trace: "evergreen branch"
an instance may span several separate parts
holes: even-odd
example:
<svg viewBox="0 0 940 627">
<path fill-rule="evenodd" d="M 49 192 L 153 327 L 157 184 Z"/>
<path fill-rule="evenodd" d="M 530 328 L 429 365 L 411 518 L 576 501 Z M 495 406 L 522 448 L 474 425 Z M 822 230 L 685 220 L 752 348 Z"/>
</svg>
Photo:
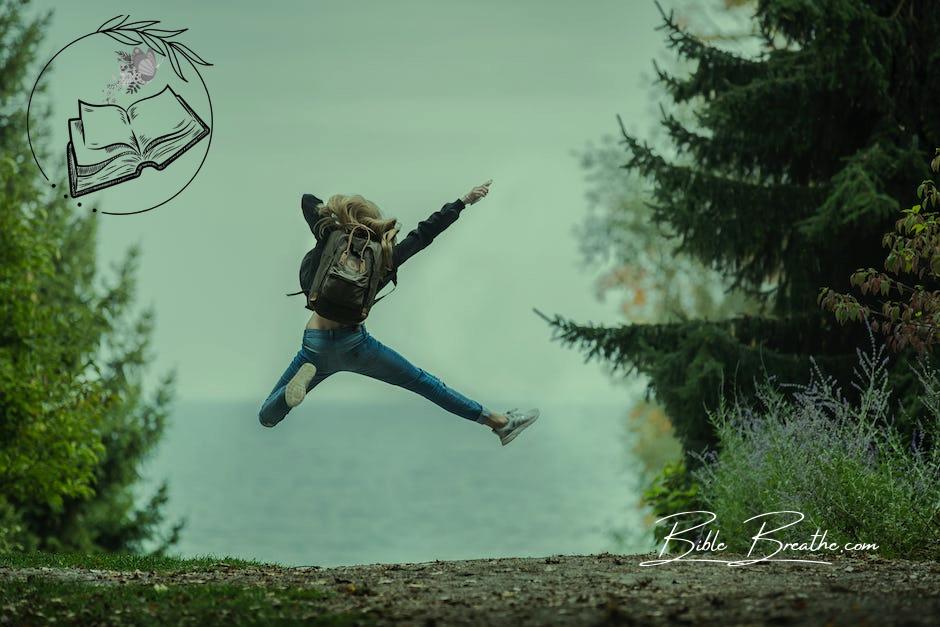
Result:
<svg viewBox="0 0 940 627">
<path fill-rule="evenodd" d="M 657 402 L 662 404 L 686 450 L 698 450 L 713 441 L 713 434 L 702 408 L 715 407 L 723 395 L 753 393 L 757 374 L 770 372 L 791 381 L 805 375 L 806 355 L 814 355 L 817 362 L 827 369 L 844 372 L 852 357 L 840 349 L 846 341 L 855 339 L 853 328 L 828 323 L 818 310 L 797 314 L 783 319 L 745 316 L 716 321 L 695 320 L 654 324 L 630 324 L 607 328 L 593 324 L 577 324 L 558 315 L 551 318 L 535 311 L 552 326 L 553 339 L 585 353 L 585 363 L 594 359 L 608 363 L 611 373 L 640 374 L 649 378 L 646 391 L 647 401 L 653 391 Z"/>
<path fill-rule="evenodd" d="M 858 127 L 867 121 L 867 115 L 881 103 L 866 101 L 847 108 L 841 98 L 842 90 L 818 77 L 823 68 L 806 71 L 801 65 L 819 62 L 806 60 L 794 53 L 787 59 L 777 53 L 763 67 L 744 73 L 721 67 L 699 66 L 689 77 L 679 80 L 662 71 L 655 63 L 659 81 L 675 103 L 688 102 L 694 104 L 693 111 L 697 125 L 710 131 L 707 149 L 713 156 L 709 162 L 727 169 L 737 167 L 774 176 L 781 180 L 826 184 L 841 165 L 829 152 L 833 147 L 820 144 L 819 138 L 839 136 L 843 133 L 858 133 Z M 813 165 L 820 162 L 833 165 L 820 168 Z M 736 155 L 736 159 L 726 162 L 726 155 Z M 804 115 L 807 110 L 817 111 L 813 116 Z"/>
<path fill-rule="evenodd" d="M 180 55 L 193 66 L 199 65 L 208 66 L 213 65 L 206 61 L 183 43 L 173 40 L 188 29 L 182 29 L 170 30 L 153 27 L 161 23 L 157 20 L 144 20 L 133 22 L 127 22 L 129 16 L 120 15 L 106 21 L 95 31 L 106 35 L 125 45 L 146 45 L 156 53 L 167 58 L 174 72 L 182 80 L 186 82 L 179 59 Z"/>
<path fill-rule="evenodd" d="M 687 154 L 691 155 L 700 168 L 730 175 L 737 174 L 741 180 L 752 180 L 761 171 L 760 154 L 753 150 L 742 150 L 739 142 L 725 141 L 725 136 L 721 134 L 708 136 L 690 130 L 674 115 L 666 111 L 664 106 L 660 103 L 660 123 L 671 139 L 678 155 Z M 774 184 L 783 182 L 785 176 L 780 173 L 765 173 L 764 177 Z M 692 112 L 702 127 L 708 127 L 703 123 L 701 112 L 696 110 Z"/>
<path fill-rule="evenodd" d="M 870 144 L 859 149 L 849 157 L 844 159 L 841 169 L 831 177 L 829 186 L 831 191 L 814 214 L 800 221 L 798 225 L 801 232 L 808 237 L 824 242 L 828 240 L 833 232 L 858 227 L 863 224 L 880 225 L 898 212 L 899 204 L 895 197 L 887 191 L 887 183 L 901 173 L 914 169 L 920 165 L 921 159 L 916 150 L 901 149 L 881 140 L 877 139 Z"/>
<path fill-rule="evenodd" d="M 656 183 L 665 183 L 667 178 L 679 188 L 688 187 L 680 184 L 684 181 L 698 180 L 705 186 L 728 186 L 743 197 L 761 193 L 773 198 L 790 197 L 785 199 L 791 202 L 795 200 L 792 195 L 797 194 L 814 204 L 822 200 L 825 189 L 820 186 L 811 186 L 782 182 L 752 181 L 734 177 L 729 174 L 717 174 L 711 169 L 671 163 L 656 153 L 647 142 L 640 142 L 626 131 L 621 117 L 616 115 L 623 140 L 632 154 L 632 159 L 622 166 L 626 169 L 636 169 L 643 177 L 652 177 Z"/>
<path fill-rule="evenodd" d="M 706 265 L 715 265 L 721 272 L 733 274 L 739 286 L 748 283 L 759 286 L 766 279 L 780 272 L 787 251 L 780 245 L 781 237 L 794 236 L 794 220 L 816 208 L 824 197 L 826 189 L 785 183 L 750 182 L 695 167 L 669 163 L 646 143 L 628 135 L 618 115 L 624 142 L 632 154 L 623 168 L 637 171 L 641 176 L 652 180 L 655 203 L 650 204 L 653 221 L 669 224 L 681 240 L 676 250 L 693 256 Z"/>
<path fill-rule="evenodd" d="M 757 66 L 761 63 L 704 43 L 701 39 L 682 30 L 675 19 L 673 9 L 667 15 L 658 0 L 656 0 L 655 4 L 663 21 L 662 25 L 658 26 L 656 30 L 666 30 L 668 39 L 667 46 L 678 49 L 678 54 L 684 57 L 712 63 L 719 62 L 723 65 L 732 65 L 740 67 L 748 67 L 752 68 Z"/>
<path fill-rule="evenodd" d="M 710 140 L 706 137 L 688 130 L 675 116 L 667 112 L 661 102 L 659 106 L 661 118 L 661 123 L 673 140 L 675 148 L 681 152 L 685 152 L 691 149 L 698 155 L 700 149 L 706 146 Z"/>
<path fill-rule="evenodd" d="M 704 43 L 701 39 L 683 31 L 675 21 L 673 11 L 666 14 L 657 0 L 656 4 L 663 22 L 656 30 L 667 30 L 667 46 L 676 50 L 678 55 L 684 58 L 697 61 L 697 67 L 690 77 L 684 80 L 680 80 L 663 72 L 654 61 L 654 69 L 658 77 L 658 82 L 664 83 L 676 102 L 687 101 L 696 96 L 702 96 L 709 99 L 735 86 L 752 80 L 763 67 L 762 63 Z"/>
<path fill-rule="evenodd" d="M 723 278 L 731 278 L 731 282 L 728 286 L 728 291 L 740 291 L 753 298 L 760 299 L 763 303 L 770 299 L 770 294 L 763 294 L 761 291 L 761 286 L 756 284 L 758 281 L 753 277 L 758 277 L 763 278 L 765 273 L 757 266 L 759 259 L 755 254 L 747 258 L 739 261 L 737 267 L 722 273 Z"/>
<path fill-rule="evenodd" d="M 677 94 L 684 85 L 684 83 L 661 69 L 655 58 L 652 62 L 655 74 L 657 75 L 657 79 L 655 82 L 663 84 L 670 93 Z M 681 100 L 677 100 L 677 102 L 681 102 Z"/>
<path fill-rule="evenodd" d="M 563 345 L 575 345 L 580 351 L 586 351 L 585 364 L 595 358 L 606 361 L 613 366 L 613 372 L 624 368 L 626 376 L 635 370 L 637 364 L 621 351 L 616 330 L 589 323 L 585 325 L 578 325 L 556 314 L 553 318 L 549 318 L 535 308 L 536 313 L 550 324 L 552 328 L 552 340 L 560 340 Z"/>
</svg>

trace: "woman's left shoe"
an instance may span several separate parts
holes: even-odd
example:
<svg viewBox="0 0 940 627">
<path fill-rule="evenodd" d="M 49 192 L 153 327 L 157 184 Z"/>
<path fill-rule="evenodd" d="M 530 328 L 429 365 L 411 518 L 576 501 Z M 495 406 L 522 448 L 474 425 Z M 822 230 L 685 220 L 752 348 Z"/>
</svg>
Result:
<svg viewBox="0 0 940 627">
<path fill-rule="evenodd" d="M 306 395 L 309 384 L 316 374 L 316 367 L 311 363 L 304 363 L 300 367 L 295 375 L 290 379 L 285 388 L 285 400 L 287 405 L 291 408 L 295 407 L 301 403 Z"/>
<path fill-rule="evenodd" d="M 507 445 L 522 431 L 533 423 L 538 418 L 540 413 L 538 409 L 531 409 L 521 413 L 515 408 L 505 412 L 509 418 L 509 422 L 504 427 L 493 430 L 499 437 L 503 446 Z"/>
</svg>

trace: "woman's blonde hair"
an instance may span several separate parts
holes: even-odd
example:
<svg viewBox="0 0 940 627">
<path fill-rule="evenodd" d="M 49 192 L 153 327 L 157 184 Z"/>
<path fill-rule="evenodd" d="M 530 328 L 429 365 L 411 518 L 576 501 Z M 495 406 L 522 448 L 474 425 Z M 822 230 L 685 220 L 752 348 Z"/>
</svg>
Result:
<svg viewBox="0 0 940 627">
<path fill-rule="evenodd" d="M 384 253 L 386 267 L 390 271 L 394 269 L 392 254 L 396 236 L 399 230 L 396 219 L 383 217 L 379 208 L 376 204 L 360 195 L 347 195 L 337 194 L 332 196 L 318 207 L 318 213 L 320 217 L 313 226 L 318 238 L 323 236 L 328 226 L 349 227 L 360 225 L 366 227 L 371 233 L 371 237 L 380 242 Z"/>
</svg>

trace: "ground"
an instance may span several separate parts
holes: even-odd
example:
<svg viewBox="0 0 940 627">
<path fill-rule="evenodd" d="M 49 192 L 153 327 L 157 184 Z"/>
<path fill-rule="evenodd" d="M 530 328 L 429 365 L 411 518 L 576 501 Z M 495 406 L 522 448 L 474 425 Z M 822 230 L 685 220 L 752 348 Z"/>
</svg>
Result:
<svg viewBox="0 0 940 627">
<path fill-rule="evenodd" d="M 301 622 L 344 624 L 473 625 L 652 625 L 660 624 L 783 625 L 931 625 L 940 622 L 940 566 L 938 562 L 819 556 L 831 565 L 776 562 L 734 567 L 714 563 L 682 562 L 648 568 L 638 564 L 655 556 L 607 554 L 375 565 L 330 568 L 308 567 L 287 568 L 240 561 L 213 561 L 124 564 L 122 570 L 74 567 L 69 565 L 0 561 L 0 622 L 7 624 L 42 624 L 48 621 L 82 624 L 192 623 L 261 624 Z"/>
</svg>

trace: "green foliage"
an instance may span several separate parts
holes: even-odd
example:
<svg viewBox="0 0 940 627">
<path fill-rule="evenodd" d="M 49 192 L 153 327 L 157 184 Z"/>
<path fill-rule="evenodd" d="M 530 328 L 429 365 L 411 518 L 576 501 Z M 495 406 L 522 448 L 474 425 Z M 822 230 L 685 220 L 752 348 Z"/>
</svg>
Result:
<svg viewBox="0 0 940 627">
<path fill-rule="evenodd" d="M 166 499 L 165 485 L 141 509 L 135 506 L 132 490 L 141 460 L 159 440 L 170 399 L 171 376 L 147 394 L 142 387 L 142 374 L 147 362 L 152 315 L 133 311 L 137 250 L 131 250 L 112 278 L 99 277 L 96 260 L 96 215 L 76 215 L 58 191 L 66 187 L 61 180 L 55 190 L 37 172 L 27 143 L 25 115 L 36 48 L 49 16 L 24 23 L 19 2 L 0 2 L 0 208 L 0 526 L 0 545 L 85 550 L 138 549 L 143 541 L 159 532 L 163 517 L 160 509 Z M 39 84 L 30 121 L 38 154 L 45 156 L 43 84 Z M 179 527 L 171 529 L 165 540 L 172 543 Z"/>
<path fill-rule="evenodd" d="M 22 551 L 23 547 L 19 540 L 23 533 L 23 529 L 22 522 L 16 510 L 4 499 L 0 497 L 0 557 L 10 554 L 14 552 Z"/>
<path fill-rule="evenodd" d="M 678 250 L 679 241 L 670 235 L 667 225 L 653 223 L 650 206 L 651 186 L 634 171 L 624 173 L 623 152 L 611 136 L 604 136 L 602 144 L 589 146 L 580 156 L 588 184 L 588 212 L 577 232 L 585 267 L 604 269 L 596 281 L 597 297 L 604 300 L 611 293 L 622 296 L 620 310 L 624 318 L 635 323 L 681 322 L 694 318 L 721 319 L 737 313 L 757 314 L 759 303 L 738 290 L 728 290 L 723 277 L 698 259 Z M 677 469 L 685 470 L 685 461 L 681 460 L 682 446 L 677 439 L 671 418 L 647 395 L 646 402 L 636 402 L 629 412 L 627 427 L 631 435 L 631 454 L 639 463 L 640 482 L 650 486 L 641 504 L 649 507 L 655 517 L 671 513 L 670 508 L 686 500 L 688 486 L 677 484 Z M 748 22 L 744 12 L 730 10 L 730 3 L 723 2 L 685 2 L 677 9 L 692 29 L 696 21 L 712 32 L 702 37 L 742 45 L 752 37 L 734 25 Z M 659 104 L 667 95 L 661 85 L 654 85 L 648 96 L 650 111 L 658 111 Z M 672 118 L 691 125 L 695 120 L 693 107 L 684 106 L 673 112 Z M 668 139 L 660 129 L 654 127 L 649 135 L 659 149 L 668 150 Z M 665 60 L 663 64 L 680 70 L 690 64 Z M 618 531 L 613 534 L 623 544 L 627 544 L 628 533 Z M 617 363 L 603 362 L 613 374 Z M 717 21 L 722 24 L 719 33 L 713 30 Z M 658 536 L 664 529 L 652 527 Z M 741 0 L 738 5 L 747 4 L 751 0 Z"/>
<path fill-rule="evenodd" d="M 686 320 L 691 317 L 722 318 L 737 312 L 757 313 L 756 303 L 740 292 L 726 289 L 721 276 L 692 256 L 678 252 L 678 241 L 664 236 L 663 226 L 653 223 L 647 202 L 649 194 L 640 178 L 635 175 L 624 175 L 621 165 L 623 150 L 613 145 L 611 138 L 605 138 L 604 143 L 591 147 L 579 156 L 590 186 L 588 215 L 576 230 L 585 266 L 613 266 L 599 277 L 596 284 L 598 298 L 605 298 L 609 292 L 622 292 L 621 310 L 625 318 L 635 322 L 656 322 Z"/>
<path fill-rule="evenodd" d="M 743 316 L 712 322 L 697 320 L 683 322 L 607 327 L 591 324 L 579 325 L 557 316 L 551 318 L 540 314 L 553 326 L 555 338 L 564 344 L 575 346 L 584 352 L 587 360 L 603 360 L 615 366 L 615 371 L 627 374 L 638 372 L 649 376 L 648 397 L 654 392 L 661 399 L 686 450 L 686 461 L 692 469 L 700 463 L 697 454 L 715 445 L 714 431 L 707 418 L 707 411 L 716 409 L 722 397 L 749 397 L 755 394 L 758 381 L 765 376 L 777 376 L 790 381 L 799 381 L 805 376 L 807 359 L 792 352 L 813 353 L 814 346 L 850 335 L 853 330 L 840 327 L 831 320 L 822 320 L 817 328 L 809 324 L 784 327 L 767 318 Z M 894 368 L 890 375 L 893 388 L 901 391 L 900 398 L 907 415 L 915 413 L 919 404 L 916 395 L 903 393 L 916 385 L 916 380 L 905 368 Z M 815 359 L 830 372 L 851 373 L 855 362 L 853 354 L 820 356 Z M 907 417 L 901 417 L 898 426 L 907 429 L 911 426 Z M 702 420 L 686 419 L 702 413 Z"/>
<path fill-rule="evenodd" d="M 116 552 L 85 553 L 63 552 L 17 551 L 15 552 L 0 552 L 0 566 L 7 568 L 79 568 L 125 572 L 136 571 L 159 572 L 183 572 L 192 573 L 216 570 L 222 567 L 229 569 L 248 568 L 277 565 L 238 558 L 227 557 L 221 558 L 209 555 L 201 557 L 183 559 L 162 555 Z"/>
<path fill-rule="evenodd" d="M 844 287 L 852 270 L 873 266 L 912 176 L 925 171 L 925 148 L 940 145 L 940 120 L 932 109 L 940 90 L 940 74 L 934 72 L 940 16 L 929 3 L 911 1 L 899 12 L 897 0 L 759 0 L 753 18 L 766 47 L 757 55 L 737 54 L 684 33 L 670 14 L 663 19 L 669 45 L 694 69 L 682 76 L 657 68 L 658 81 L 669 93 L 670 106 L 664 107 L 661 125 L 670 140 L 669 150 L 661 150 L 620 129 L 626 151 L 625 176 L 638 176 L 650 190 L 650 219 L 675 240 L 671 250 L 717 272 L 725 286 L 759 303 L 757 314 L 606 328 L 549 317 L 557 338 L 582 348 L 589 355 L 650 377 L 650 385 L 683 440 L 690 468 L 699 463 L 690 453 L 717 442 L 705 410 L 715 410 L 718 392 L 753 396 L 756 381 L 766 373 L 797 381 L 812 354 L 840 381 L 851 377 L 853 349 L 863 341 L 864 329 L 838 326 L 816 303 L 819 286 Z M 917 404 L 913 376 L 895 363 L 889 377 L 901 403 L 912 414 Z M 670 110 L 680 105 L 693 107 L 694 121 L 681 119 Z"/>
<path fill-rule="evenodd" d="M 716 524 L 730 551 L 748 552 L 756 527 L 743 521 L 762 513 L 789 510 L 804 513 L 805 521 L 773 535 L 782 542 L 807 542 L 817 529 L 827 532 L 826 542 L 847 543 L 864 542 L 878 544 L 877 554 L 889 557 L 937 559 L 940 555 L 940 446 L 940 379 L 927 361 L 920 361 L 914 371 L 922 386 L 921 397 L 929 411 L 911 439 L 892 426 L 890 391 L 884 345 L 876 351 L 873 335 L 870 354 L 859 353 L 856 385 L 863 392 L 856 403 L 846 399 L 832 377 L 825 377 L 817 367 L 808 385 L 800 385 L 792 396 L 784 394 L 768 377 L 759 387 L 756 404 L 745 401 L 723 402 L 709 415 L 718 435 L 718 452 L 693 472 L 707 510 L 717 514 Z"/>
<path fill-rule="evenodd" d="M 0 481 L 3 496 L 12 501 L 31 501 L 53 509 L 61 509 L 65 497 L 87 497 L 93 494 L 94 467 L 104 448 L 97 434 L 101 421 L 101 409 L 110 402 L 101 383 L 89 379 L 80 364 L 73 372 L 74 378 L 64 376 L 62 340 L 51 332 L 57 328 L 56 293 L 46 287 L 55 281 L 57 248 L 55 239 L 46 239 L 44 225 L 49 217 L 47 209 L 35 203 L 36 190 L 23 184 L 20 169 L 7 160 L 0 163 L 0 185 L 5 192 L 0 211 L 0 340 L 0 397 L 4 414 L 0 428 Z"/>
<path fill-rule="evenodd" d="M 26 625 L 56 623 L 87 625 L 207 625 L 214 624 L 262 625 L 283 624 L 338 625 L 362 624 L 352 616 L 332 613 L 322 607 L 324 598 L 330 593 L 317 588 L 249 586 L 206 582 L 165 584 L 127 583 L 105 586 L 82 582 L 33 579 L 6 582 L 0 591 L 0 618 L 12 624 Z"/>
<path fill-rule="evenodd" d="M 703 504 L 700 492 L 700 486 L 693 478 L 686 466 L 684 459 L 680 459 L 664 466 L 661 472 L 643 493 L 643 502 L 651 508 L 657 519 L 681 512 L 697 511 L 703 509 Z M 665 535 L 669 530 L 669 525 L 659 524 L 654 527 L 654 535 L 657 542 L 662 543 Z"/>
<path fill-rule="evenodd" d="M 239 559 L 207 557 L 192 559 L 122 553 L 61 553 L 18 552 L 0 554 L 0 567 L 8 570 L 0 590 L 0 623 L 17 625 L 59 623 L 85 625 L 181 625 L 235 624 L 258 625 L 285 624 L 347 624 L 349 617 L 322 610 L 323 601 L 333 592 L 306 583 L 298 585 L 296 574 L 280 566 Z M 78 569 L 98 571 L 100 580 L 81 581 L 53 576 L 22 576 L 22 569 Z"/>
<path fill-rule="evenodd" d="M 850 276 L 850 283 L 870 298 L 862 302 L 854 296 L 825 287 L 821 288 L 818 298 L 820 305 L 834 314 L 838 322 L 870 320 L 871 327 L 885 336 L 889 349 L 897 351 L 909 346 L 919 354 L 925 353 L 937 343 L 940 327 L 940 226 L 937 209 L 940 205 L 940 194 L 933 180 L 926 179 L 917 188 L 918 204 L 902 211 L 903 216 L 896 220 L 894 231 L 883 235 L 882 244 L 890 250 L 884 261 L 884 268 L 894 276 L 869 268 L 860 268 Z M 930 165 L 934 172 L 940 171 L 940 148 Z"/>
</svg>

